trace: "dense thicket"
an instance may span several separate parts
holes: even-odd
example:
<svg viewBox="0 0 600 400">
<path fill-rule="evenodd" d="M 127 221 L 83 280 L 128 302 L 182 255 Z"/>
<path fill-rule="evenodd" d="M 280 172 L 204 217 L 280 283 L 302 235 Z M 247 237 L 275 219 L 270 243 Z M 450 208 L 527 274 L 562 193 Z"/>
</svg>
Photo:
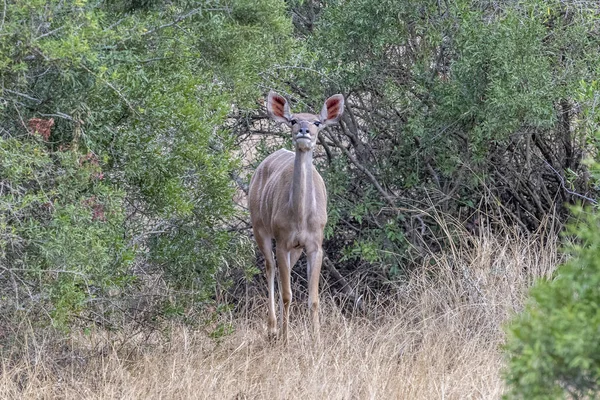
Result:
<svg viewBox="0 0 600 400">
<path fill-rule="evenodd" d="M 584 130 L 577 95 L 596 79 L 600 70 L 600 13 L 596 2 L 568 1 L 381 1 L 353 0 L 318 2 L 290 2 L 296 34 L 306 45 L 306 54 L 266 72 L 267 84 L 289 94 L 300 108 L 317 105 L 324 93 L 343 92 L 347 97 L 347 111 L 340 129 L 326 131 L 321 140 L 325 150 L 318 162 L 326 180 L 331 199 L 326 253 L 342 268 L 381 283 L 382 277 L 393 278 L 423 249 L 436 249 L 443 245 L 435 219 L 441 213 L 452 215 L 474 233 L 483 225 L 504 221 L 519 225 L 524 232 L 534 232 L 549 215 L 564 219 L 568 213 L 564 205 L 595 197 L 595 184 L 588 176 L 581 160 L 596 154 L 593 138 Z M 241 118 L 240 134 L 253 127 Z"/>
<path fill-rule="evenodd" d="M 597 398 L 600 391 L 600 315 L 597 310 L 600 299 L 600 215 L 597 209 L 576 207 L 572 210 L 575 217 L 567 231 L 572 240 L 567 247 L 570 257 L 566 263 L 558 268 L 552 280 L 540 280 L 532 289 L 527 303 L 523 311 L 515 316 L 507 328 L 508 336 L 505 348 L 509 357 L 505 374 L 509 385 L 508 398 L 528 399 Z M 583 127 L 592 138 L 600 139 L 600 115 L 595 110 L 598 98 L 597 82 L 580 93 L 578 100 L 584 123 Z M 597 179 L 600 172 L 600 166 L 597 161 L 589 161 L 591 175 Z"/>
<path fill-rule="evenodd" d="M 243 266 L 250 249 L 242 235 L 227 228 L 233 214 L 231 173 L 238 163 L 232 153 L 233 140 L 224 123 L 234 106 L 253 104 L 261 92 L 259 74 L 290 51 L 291 24 L 280 1 L 145 1 L 30 1 L 5 2 L 0 22 L 0 259 L 1 318 L 30 313 L 47 322 L 67 326 L 76 315 L 111 327 L 115 317 L 133 310 L 180 314 L 183 299 L 200 309 L 203 301 L 214 297 L 215 275 L 226 265 Z"/>
<path fill-rule="evenodd" d="M 329 259 L 324 277 L 334 276 L 333 287 L 341 275 L 360 283 L 362 289 L 378 289 L 399 278 L 424 249 L 436 251 L 445 245 L 437 221 L 442 213 L 476 233 L 481 226 L 501 221 L 519 225 L 522 232 L 534 232 L 549 215 L 566 219 L 568 203 L 595 201 L 597 183 L 582 160 L 596 156 L 596 141 L 588 113 L 594 114 L 600 63 L 600 11 L 595 1 L 525 0 L 505 2 L 481 0 L 335 1 L 282 0 L 172 1 L 74 1 L 32 0 L 6 2 L 0 17 L 0 257 L 1 319 L 28 313 L 66 327 L 77 317 L 110 326 L 124 313 L 145 321 L 174 314 L 189 317 L 207 301 L 219 299 L 230 275 L 244 278 L 257 272 L 243 196 L 249 176 L 262 157 L 279 146 L 290 144 L 287 132 L 267 121 L 262 97 L 271 88 L 289 97 L 295 110 L 317 110 L 326 96 L 340 92 L 346 96 L 346 112 L 340 126 L 323 131 L 316 163 L 327 184 L 330 201 L 325 251 Z"/>
</svg>

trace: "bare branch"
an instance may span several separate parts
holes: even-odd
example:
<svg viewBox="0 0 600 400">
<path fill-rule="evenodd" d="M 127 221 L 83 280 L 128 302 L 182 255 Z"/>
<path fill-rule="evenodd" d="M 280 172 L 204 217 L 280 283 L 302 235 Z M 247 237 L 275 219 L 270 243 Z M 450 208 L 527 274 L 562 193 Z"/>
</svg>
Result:
<svg viewBox="0 0 600 400">
<path fill-rule="evenodd" d="M 3 91 L 14 94 L 18 96 L 23 97 L 30 100 L 38 103 L 38 104 L 42 103 L 42 101 L 36 98 L 30 96 L 26 94 L 11 90 L 6 88 L 2 88 Z"/>
<path fill-rule="evenodd" d="M 76 119 L 69 115 L 61 112 L 59 111 L 57 111 L 53 114 L 42 114 L 44 113 L 38 114 L 45 117 L 55 117 L 65 119 L 67 120 L 76 122 Z"/>
<path fill-rule="evenodd" d="M 593 204 L 598 204 L 597 200 L 573 191 L 567 188 L 565 184 L 564 179 L 558 171 L 552 167 L 552 165 L 545 160 L 543 160 L 546 165 L 556 174 L 561 183 L 561 187 L 568 193 L 572 195 L 583 199 L 592 203 Z"/>
<path fill-rule="evenodd" d="M 65 26 L 61 26 L 55 29 L 45 33 L 35 38 L 34 40 L 38 40 L 45 37 L 49 36 L 63 29 L 64 27 Z"/>
<path fill-rule="evenodd" d="M 8 8 L 6 0 L 4 0 L 4 6 L 3 10 L 2 19 L 0 26 L 0 32 L 3 31 L 4 26 L 6 17 L 7 6 Z"/>
<path fill-rule="evenodd" d="M 395 203 L 393 198 L 388 194 L 375 177 L 369 170 L 365 167 L 345 148 L 333 134 L 330 134 L 329 137 L 334 143 L 348 158 L 362 173 L 364 173 L 390 206 L 390 207 L 395 208 Z"/>
</svg>

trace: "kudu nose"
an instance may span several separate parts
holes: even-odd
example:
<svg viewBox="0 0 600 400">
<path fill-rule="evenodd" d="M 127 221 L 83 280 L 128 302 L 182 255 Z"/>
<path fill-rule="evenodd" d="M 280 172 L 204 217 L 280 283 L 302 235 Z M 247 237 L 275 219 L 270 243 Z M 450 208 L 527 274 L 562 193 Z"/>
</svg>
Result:
<svg viewBox="0 0 600 400">
<path fill-rule="evenodd" d="M 310 137 L 310 132 L 307 126 L 301 126 L 298 131 L 297 136 L 297 137 L 301 137 L 308 136 Z"/>
</svg>

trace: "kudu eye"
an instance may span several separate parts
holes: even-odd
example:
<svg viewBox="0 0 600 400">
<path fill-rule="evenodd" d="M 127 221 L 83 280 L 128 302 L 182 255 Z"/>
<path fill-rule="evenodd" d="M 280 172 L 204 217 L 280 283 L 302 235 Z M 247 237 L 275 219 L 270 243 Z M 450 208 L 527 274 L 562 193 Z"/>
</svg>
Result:
<svg viewBox="0 0 600 400">
<path fill-rule="evenodd" d="M 297 122 L 297 120 L 295 119 L 291 119 L 293 120 L 290 120 L 291 125 L 295 125 Z"/>
<path fill-rule="evenodd" d="M 319 121 L 315 121 L 313 122 L 316 127 L 317 125 L 317 127 L 321 125 L 321 122 Z"/>
</svg>

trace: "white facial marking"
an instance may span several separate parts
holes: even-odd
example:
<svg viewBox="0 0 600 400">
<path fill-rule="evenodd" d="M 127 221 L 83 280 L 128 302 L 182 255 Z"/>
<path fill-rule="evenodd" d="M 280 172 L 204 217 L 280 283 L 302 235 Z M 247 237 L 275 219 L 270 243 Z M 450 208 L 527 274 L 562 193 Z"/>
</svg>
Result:
<svg viewBox="0 0 600 400">
<path fill-rule="evenodd" d="M 313 144 L 311 140 L 306 138 L 301 138 L 303 139 L 297 139 L 296 141 L 296 145 L 300 151 L 308 151 L 312 149 L 314 145 Z"/>
</svg>

